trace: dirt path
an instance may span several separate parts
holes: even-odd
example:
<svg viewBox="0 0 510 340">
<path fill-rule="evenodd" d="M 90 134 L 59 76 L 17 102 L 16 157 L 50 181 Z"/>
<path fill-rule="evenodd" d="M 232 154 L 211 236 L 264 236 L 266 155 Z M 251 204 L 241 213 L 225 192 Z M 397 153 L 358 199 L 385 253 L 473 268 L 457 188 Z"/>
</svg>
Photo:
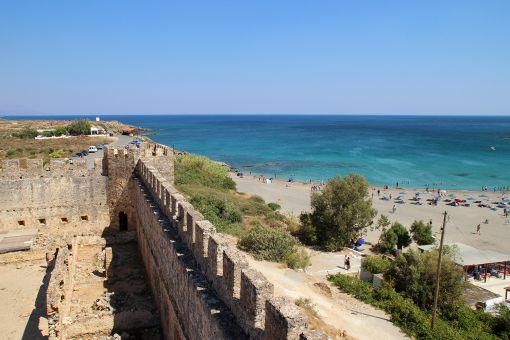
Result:
<svg viewBox="0 0 510 340">
<path fill-rule="evenodd" d="M 248 255 L 250 266 L 262 272 L 270 282 L 275 285 L 275 296 L 286 296 L 293 300 L 304 298 L 310 299 L 315 306 L 322 321 L 337 329 L 340 333 L 344 330 L 348 336 L 353 338 L 370 340 L 375 339 L 381 340 L 386 339 L 405 339 L 406 337 L 400 330 L 389 321 L 389 316 L 383 312 L 363 303 L 331 286 L 325 278 L 327 272 L 324 268 L 331 267 L 330 255 L 322 253 L 312 257 L 313 267 L 316 271 L 312 275 L 284 268 L 279 264 L 263 261 L 257 261 Z M 328 285 L 330 289 L 321 288 L 317 283 Z M 351 270 L 357 271 L 356 267 Z M 339 268 L 336 272 L 343 270 Z M 322 276 L 319 272 L 323 272 Z"/>
</svg>

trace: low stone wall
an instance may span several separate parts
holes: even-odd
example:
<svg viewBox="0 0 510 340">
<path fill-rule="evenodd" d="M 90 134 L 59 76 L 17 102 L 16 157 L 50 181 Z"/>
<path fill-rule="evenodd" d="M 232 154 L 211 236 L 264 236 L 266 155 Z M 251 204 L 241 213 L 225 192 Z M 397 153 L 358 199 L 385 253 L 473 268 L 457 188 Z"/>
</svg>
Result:
<svg viewBox="0 0 510 340">
<path fill-rule="evenodd" d="M 164 306 L 160 308 L 163 319 L 174 320 L 169 314 L 178 319 L 184 336 L 190 339 L 207 338 L 239 338 L 243 335 L 250 338 L 261 339 L 323 339 L 327 337 L 321 332 L 313 332 L 308 329 L 308 319 L 300 309 L 289 299 L 273 297 L 274 287 L 261 273 L 248 267 L 248 262 L 242 253 L 227 243 L 226 239 L 173 187 L 171 182 L 155 168 L 142 160 L 136 165 L 140 180 L 137 212 L 139 213 L 138 239 L 155 295 L 161 297 L 160 302 Z M 174 338 L 171 334 L 173 326 L 169 324 L 164 330 L 168 338 Z M 235 329 L 232 322 L 240 329 L 234 337 L 231 332 Z M 177 322 L 169 321 L 172 325 Z"/>
</svg>

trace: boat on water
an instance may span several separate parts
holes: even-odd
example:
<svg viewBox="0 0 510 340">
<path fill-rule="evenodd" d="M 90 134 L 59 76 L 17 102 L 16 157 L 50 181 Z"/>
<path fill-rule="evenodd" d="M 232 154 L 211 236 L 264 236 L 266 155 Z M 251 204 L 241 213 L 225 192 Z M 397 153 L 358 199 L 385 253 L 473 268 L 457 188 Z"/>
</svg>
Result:
<svg viewBox="0 0 510 340">
<path fill-rule="evenodd" d="M 494 146 L 490 146 L 489 149 L 492 151 L 496 151 L 496 148 Z"/>
</svg>

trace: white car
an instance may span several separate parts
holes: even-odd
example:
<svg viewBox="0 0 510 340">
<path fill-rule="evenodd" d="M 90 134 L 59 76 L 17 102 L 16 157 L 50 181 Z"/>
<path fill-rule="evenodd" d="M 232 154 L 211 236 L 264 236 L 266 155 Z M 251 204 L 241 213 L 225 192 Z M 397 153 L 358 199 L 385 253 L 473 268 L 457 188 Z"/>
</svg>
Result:
<svg viewBox="0 0 510 340">
<path fill-rule="evenodd" d="M 88 152 L 91 153 L 97 152 L 98 150 L 96 146 L 89 146 Z"/>
</svg>

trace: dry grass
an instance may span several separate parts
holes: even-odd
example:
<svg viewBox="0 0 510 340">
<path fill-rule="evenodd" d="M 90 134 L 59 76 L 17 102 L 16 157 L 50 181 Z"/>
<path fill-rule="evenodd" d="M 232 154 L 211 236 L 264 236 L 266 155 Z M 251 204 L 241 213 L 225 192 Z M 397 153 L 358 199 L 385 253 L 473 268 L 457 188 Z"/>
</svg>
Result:
<svg viewBox="0 0 510 340">
<path fill-rule="evenodd" d="M 111 138 L 95 137 L 81 136 L 79 137 L 74 137 L 58 139 L 46 139 L 42 140 L 28 139 L 20 139 L 9 137 L 0 137 L 0 159 L 16 159 L 20 158 L 43 159 L 44 161 L 48 161 L 52 152 L 58 150 L 62 150 L 63 157 L 67 158 L 72 156 L 75 153 L 88 148 L 89 146 L 112 142 Z"/>
<path fill-rule="evenodd" d="M 26 129 L 53 129 L 61 127 L 67 126 L 74 122 L 73 120 L 8 120 L 0 119 L 0 136 L 9 136 L 13 132 L 20 131 Z M 98 125 L 103 127 L 109 132 L 116 133 L 120 133 L 124 130 L 131 126 L 120 122 L 112 120 L 113 121 L 103 121 L 97 122 L 93 121 L 89 122 L 93 125 Z"/>
</svg>

